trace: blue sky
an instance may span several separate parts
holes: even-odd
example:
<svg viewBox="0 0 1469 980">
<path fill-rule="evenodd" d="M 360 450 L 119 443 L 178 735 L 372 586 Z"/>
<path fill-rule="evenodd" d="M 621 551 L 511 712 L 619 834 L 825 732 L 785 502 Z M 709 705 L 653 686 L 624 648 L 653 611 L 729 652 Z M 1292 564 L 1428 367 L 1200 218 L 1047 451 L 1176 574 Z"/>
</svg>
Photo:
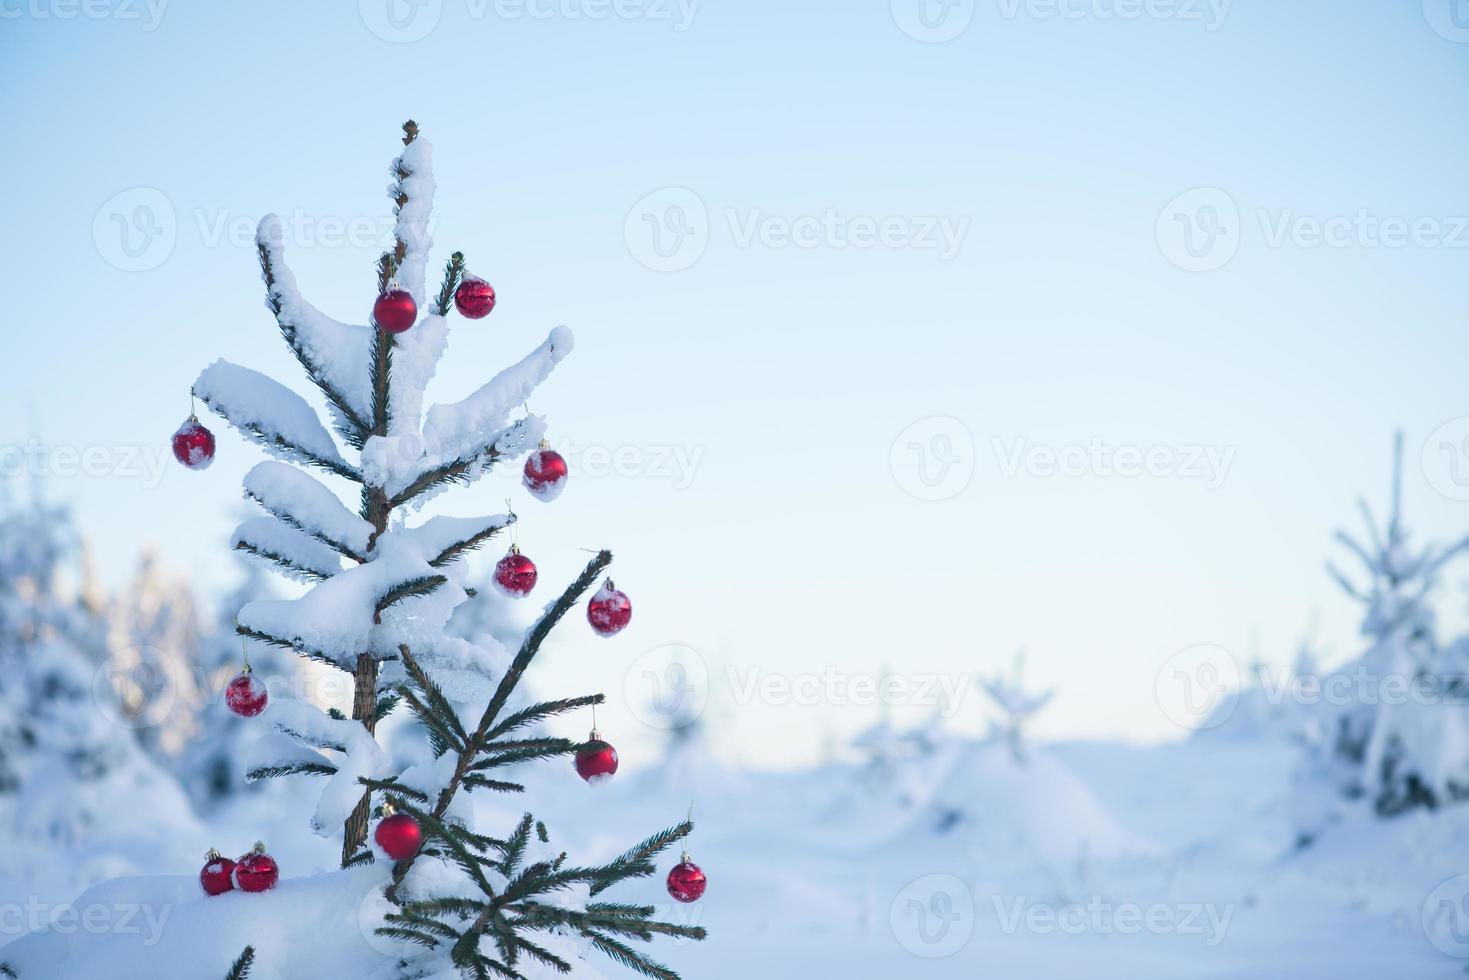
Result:
<svg viewBox="0 0 1469 980">
<path fill-rule="evenodd" d="M 553 583 L 571 575 L 590 546 L 618 551 L 618 581 L 637 602 L 636 629 L 605 645 L 567 639 L 552 666 L 615 695 L 664 643 L 685 643 L 706 663 L 723 752 L 748 761 L 796 763 L 877 716 L 873 704 L 820 678 L 954 678 L 999 670 L 1024 645 L 1033 679 L 1061 690 L 1039 724 L 1044 735 L 1163 738 L 1180 732 L 1155 701 L 1155 676 L 1176 650 L 1216 642 L 1245 660 L 1257 631 L 1267 660 L 1283 664 L 1315 608 L 1334 657 L 1355 651 L 1354 612 L 1321 571 L 1334 527 L 1354 520 L 1357 494 L 1384 500 L 1392 429 L 1407 431 L 1406 503 L 1419 539 L 1469 532 L 1466 390 L 1461 373 L 1467 222 L 1462 115 L 1469 47 L 1447 0 L 1376 4 L 1089 0 L 932 1 L 809 2 L 459 0 L 325 4 L 0 0 L 0 68 L 9 156 L 10 365 L 0 399 L 0 437 L 8 472 L 47 469 L 49 494 L 73 502 L 110 581 L 120 581 L 147 542 L 207 588 L 231 581 L 228 541 L 241 474 L 260 457 L 221 428 L 220 461 L 205 474 L 148 469 L 187 410 L 187 386 L 219 356 L 299 382 L 263 304 L 249 232 L 264 212 L 282 213 L 298 280 L 317 304 L 341 318 L 366 317 L 398 123 L 412 116 L 436 147 L 438 262 L 457 247 L 502 296 L 490 319 L 457 325 L 430 398 L 453 400 L 565 322 L 579 346 L 534 402 L 580 470 L 571 491 L 549 508 L 521 499 L 523 544 Z M 461 514 L 495 510 L 517 489 L 508 476 L 443 501 Z M 986 710 L 972 689 L 951 724 L 978 731 Z M 1445 582 L 1445 619 L 1461 622 L 1463 568 Z M 14 462 L 31 439 L 50 447 L 47 464 Z M 627 705 L 602 726 L 646 734 Z M 896 710 L 907 721 L 926 712 L 916 695 Z M 93 453 L 90 476 L 65 451 Z"/>
</svg>

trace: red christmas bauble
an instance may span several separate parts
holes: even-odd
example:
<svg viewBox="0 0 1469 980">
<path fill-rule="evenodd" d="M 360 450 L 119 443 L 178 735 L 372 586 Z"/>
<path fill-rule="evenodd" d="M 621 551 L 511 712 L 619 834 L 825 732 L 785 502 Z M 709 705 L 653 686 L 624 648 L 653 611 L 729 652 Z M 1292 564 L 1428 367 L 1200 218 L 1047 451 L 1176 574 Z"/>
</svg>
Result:
<svg viewBox="0 0 1469 980">
<path fill-rule="evenodd" d="M 379 847 L 394 861 L 401 861 L 413 857 L 421 848 L 423 841 L 423 834 L 420 826 L 415 818 L 405 813 L 396 813 L 387 817 L 378 824 L 374 838 Z"/>
<path fill-rule="evenodd" d="M 225 692 L 226 705 L 232 713 L 239 717 L 249 718 L 258 716 L 264 711 L 268 703 L 269 697 L 266 684 L 247 669 L 230 681 Z"/>
<path fill-rule="evenodd" d="M 533 562 L 513 546 L 511 550 L 496 565 L 493 580 L 498 591 L 511 598 L 520 598 L 528 595 L 535 585 L 538 577 L 537 569 Z"/>
<path fill-rule="evenodd" d="M 707 885 L 706 877 L 701 868 L 690 860 L 688 854 L 684 852 L 681 862 L 670 871 L 667 880 L 667 888 L 670 895 L 679 902 L 686 903 L 696 902 L 704 895 Z"/>
<path fill-rule="evenodd" d="M 413 326 L 417 315 L 416 301 L 408 291 L 400 288 L 392 288 L 379 295 L 373 306 L 373 321 L 380 329 L 395 334 L 405 332 Z"/>
<path fill-rule="evenodd" d="M 627 595 L 614 587 L 610 578 L 602 586 L 589 602 L 587 614 L 589 622 L 598 635 L 609 637 L 619 632 L 629 624 L 632 613 L 631 603 Z"/>
<path fill-rule="evenodd" d="M 617 770 L 619 765 L 618 754 L 612 745 L 601 739 L 598 732 L 593 731 L 588 742 L 575 754 L 575 767 L 578 774 L 591 785 L 599 785 L 610 780 Z"/>
<path fill-rule="evenodd" d="M 203 470 L 208 468 L 214 460 L 216 445 L 214 436 L 209 430 L 199 423 L 196 417 L 191 416 L 172 436 L 172 450 L 175 457 L 182 465 L 194 470 Z"/>
<path fill-rule="evenodd" d="M 538 449 L 529 455 L 524 466 L 523 484 L 531 495 L 544 502 L 554 501 L 560 495 L 565 486 L 568 474 L 568 464 L 561 454 L 549 448 L 549 444 L 543 441 Z"/>
<path fill-rule="evenodd" d="M 279 877 L 279 868 L 276 861 L 266 853 L 263 844 L 257 843 L 254 848 L 235 863 L 233 876 L 235 884 L 240 890 L 247 892 L 261 892 L 271 889 L 277 884 Z"/>
<path fill-rule="evenodd" d="M 216 896 L 234 889 L 233 874 L 237 863 L 224 857 L 216 850 L 211 850 L 206 857 L 206 863 L 200 873 L 200 882 L 206 894 L 210 896 Z"/>
<path fill-rule="evenodd" d="M 486 281 L 475 276 L 465 275 L 454 292 L 454 303 L 459 313 L 469 319 L 479 319 L 485 317 L 494 309 L 496 302 L 496 293 L 492 286 Z"/>
</svg>

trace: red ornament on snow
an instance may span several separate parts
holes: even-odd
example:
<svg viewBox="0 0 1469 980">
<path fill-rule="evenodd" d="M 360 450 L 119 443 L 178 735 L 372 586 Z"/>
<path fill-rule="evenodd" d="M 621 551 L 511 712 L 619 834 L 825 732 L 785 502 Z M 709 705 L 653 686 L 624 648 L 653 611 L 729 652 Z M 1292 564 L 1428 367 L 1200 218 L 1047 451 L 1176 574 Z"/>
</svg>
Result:
<svg viewBox="0 0 1469 980">
<path fill-rule="evenodd" d="M 496 292 L 487 281 L 471 275 L 464 275 L 454 294 L 454 303 L 459 313 L 469 319 L 479 319 L 485 317 L 494 309 L 496 302 Z"/>
<path fill-rule="evenodd" d="M 595 786 L 609 781 L 616 772 L 619 765 L 618 754 L 613 746 L 601 739 L 599 732 L 594 729 L 590 734 L 589 741 L 575 754 L 575 767 L 578 774 L 588 783 Z"/>
<path fill-rule="evenodd" d="M 239 717 L 252 718 L 261 714 L 266 708 L 269 698 L 267 686 L 255 676 L 248 666 L 229 683 L 225 692 L 226 705 L 232 713 Z"/>
<path fill-rule="evenodd" d="M 619 632 L 629 624 L 632 613 L 631 603 L 627 595 L 616 588 L 609 578 L 590 600 L 587 613 L 589 622 L 596 633 L 601 636 L 609 637 Z"/>
<path fill-rule="evenodd" d="M 236 861 L 233 873 L 234 883 L 242 891 L 255 893 L 269 890 L 277 884 L 279 876 L 279 868 L 276 861 L 265 852 L 264 843 L 256 843 L 253 849 Z"/>
<path fill-rule="evenodd" d="M 417 309 L 415 300 L 407 290 L 395 287 L 380 294 L 374 304 L 373 311 L 373 320 L 379 329 L 396 334 L 403 333 L 412 327 L 416 319 Z"/>
<path fill-rule="evenodd" d="M 394 861 L 403 861 L 417 854 L 423 844 L 423 834 L 420 826 L 414 817 L 405 813 L 395 813 L 388 816 L 378 824 L 374 838 L 379 847 Z"/>
<path fill-rule="evenodd" d="M 511 549 L 496 565 L 493 580 L 498 591 L 511 598 L 521 598 L 529 594 L 535 585 L 538 577 L 537 569 L 533 562 L 521 553 L 517 546 L 512 545 Z"/>
<path fill-rule="evenodd" d="M 667 880 L 668 893 L 676 900 L 683 903 L 697 902 L 704 895 L 707 885 L 706 876 L 700 867 L 692 862 L 689 854 L 685 850 L 681 857 L 681 862 L 670 871 Z"/>
<path fill-rule="evenodd" d="M 172 450 L 175 457 L 180 463 L 192 470 L 205 470 L 213 463 L 216 447 L 215 438 L 211 432 L 198 421 L 197 417 L 191 415 L 172 436 Z"/>
<path fill-rule="evenodd" d="M 219 851 L 211 849 L 206 856 L 206 863 L 200 873 L 200 883 L 207 895 L 216 896 L 234 889 L 233 874 L 237 863 L 222 856 Z"/>
<path fill-rule="evenodd" d="M 523 484 L 531 495 L 544 502 L 551 502 L 559 496 L 564 488 L 568 474 L 568 465 L 563 456 L 551 449 L 548 441 L 542 440 L 537 450 L 529 454 L 524 469 Z"/>
</svg>

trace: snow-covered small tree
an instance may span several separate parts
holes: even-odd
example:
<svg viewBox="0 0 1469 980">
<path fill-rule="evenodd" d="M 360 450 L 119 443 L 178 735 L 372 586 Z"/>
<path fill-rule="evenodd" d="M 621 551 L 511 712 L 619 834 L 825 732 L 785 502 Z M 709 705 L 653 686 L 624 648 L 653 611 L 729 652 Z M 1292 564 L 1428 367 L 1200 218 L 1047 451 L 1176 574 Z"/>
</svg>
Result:
<svg viewBox="0 0 1469 980">
<path fill-rule="evenodd" d="M 343 868 L 374 861 L 367 843 L 372 816 L 382 802 L 417 821 L 427 842 L 420 852 L 394 864 L 383 880 L 390 909 L 378 934 L 404 942 L 403 976 L 439 976 L 446 967 L 469 977 L 526 977 L 571 971 L 566 944 L 595 947 L 625 965 L 655 978 L 675 976 L 631 944 L 664 935 L 703 939 L 704 930 L 657 920 L 654 907 L 591 899 L 620 882 L 654 873 L 654 858 L 693 830 L 688 822 L 655 834 L 606 864 L 578 865 L 547 849 L 549 831 L 531 815 L 495 834 L 478 829 L 469 794 L 523 792 L 503 771 L 521 763 L 574 755 L 582 745 L 533 730 L 545 719 L 603 702 L 600 694 L 529 704 L 516 702 L 518 685 L 552 629 L 603 576 L 613 556 L 601 550 L 508 650 L 486 631 L 471 641 L 447 629 L 455 610 L 470 597 L 461 558 L 492 540 L 517 519 L 513 513 L 412 522 L 411 513 L 453 485 L 469 485 L 536 446 L 546 428 L 541 416 L 512 417 L 573 346 L 572 333 L 559 326 L 534 350 L 461 401 L 422 409 L 425 391 L 446 345 L 449 314 L 466 273 L 463 254 L 453 253 L 436 293 L 426 290 L 430 210 L 434 188 L 430 148 L 411 121 L 404 125 L 403 151 L 391 164 L 396 243 L 377 263 L 377 293 L 411 310 L 402 323 L 347 324 L 328 317 L 303 298 L 285 261 L 280 219 L 269 215 L 258 225 L 257 246 L 269 305 L 286 343 L 330 408 L 331 432 L 305 398 L 261 373 L 219 360 L 193 384 L 196 398 L 280 461 L 261 462 L 245 478 L 245 493 L 266 512 L 237 529 L 232 544 L 311 587 L 299 598 L 248 602 L 238 613 L 239 632 L 254 642 L 278 646 L 351 675 L 354 691 L 351 716 L 277 699 L 266 716 L 277 733 L 264 741 L 254 777 L 294 776 L 325 780 L 313 822 L 317 834 L 340 835 Z M 412 712 L 427 738 L 384 745 L 375 736 L 380 721 L 399 708 Z M 343 482 L 360 497 L 355 513 L 311 469 Z M 285 963 L 269 965 L 281 976 L 296 976 Z"/>
<path fill-rule="evenodd" d="M 1467 730 L 1462 685 L 1467 664 L 1465 643 L 1440 646 L 1432 601 L 1442 568 L 1452 559 L 1469 549 L 1469 537 L 1447 546 L 1412 547 L 1402 520 L 1402 433 L 1395 436 L 1390 508 L 1386 525 L 1379 527 L 1366 500 L 1358 502 L 1367 527 L 1365 542 L 1339 531 L 1336 538 L 1361 564 L 1365 581 L 1355 581 L 1331 563 L 1328 572 L 1366 610 L 1360 630 L 1370 644 L 1362 656 L 1335 673 L 1352 675 L 1350 684 L 1336 687 L 1359 690 L 1366 696 L 1337 714 L 1326 756 L 1331 766 L 1343 772 L 1340 783 L 1349 796 L 1366 795 L 1380 814 L 1389 815 L 1420 805 L 1433 806 L 1469 793 L 1469 742 L 1457 733 Z"/>
<path fill-rule="evenodd" d="M 1031 719 L 1048 704 L 1054 695 L 1054 690 L 1032 693 L 1026 690 L 1024 679 L 1024 651 L 1016 653 L 1009 676 L 998 674 L 981 681 L 981 687 L 1000 711 L 1003 719 L 993 728 L 994 735 L 1002 739 L 1008 748 L 1014 762 L 1019 765 L 1026 764 L 1027 754 L 1024 732 Z"/>
<path fill-rule="evenodd" d="M 15 839 L 41 846 L 12 848 L 11 873 L 30 860 L 54 864 L 60 850 L 84 844 L 96 835 L 110 832 L 119 799 L 156 814 L 187 809 L 173 782 L 153 764 L 127 730 L 129 713 L 112 681 L 112 665 L 104 662 L 106 627 L 104 619 L 64 585 L 64 570 L 76 558 L 77 539 L 67 510 L 34 499 L 28 504 L 4 504 L 0 511 L 0 822 Z"/>
</svg>

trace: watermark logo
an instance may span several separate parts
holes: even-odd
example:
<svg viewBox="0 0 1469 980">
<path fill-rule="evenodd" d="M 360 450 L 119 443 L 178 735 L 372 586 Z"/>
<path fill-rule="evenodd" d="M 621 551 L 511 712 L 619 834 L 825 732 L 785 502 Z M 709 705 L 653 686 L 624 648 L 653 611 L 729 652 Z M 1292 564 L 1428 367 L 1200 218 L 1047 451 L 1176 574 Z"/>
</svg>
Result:
<svg viewBox="0 0 1469 980">
<path fill-rule="evenodd" d="M 1216 644 L 1199 644 L 1176 652 L 1166 660 L 1155 676 L 1155 701 L 1167 719 L 1182 728 L 1190 730 L 1213 728 L 1225 722 L 1233 712 L 1234 701 L 1229 699 L 1229 694 L 1240 689 L 1241 672 L 1237 661 L 1228 650 Z"/>
<path fill-rule="evenodd" d="M 1258 226 L 1260 242 L 1268 249 L 1321 249 L 1378 251 L 1407 249 L 1459 250 L 1469 248 L 1469 215 L 1377 213 L 1365 207 L 1342 213 L 1305 213 L 1291 207 L 1256 207 L 1250 220 Z M 1162 253 L 1173 265 L 1190 272 L 1211 272 L 1223 267 L 1235 257 L 1241 245 L 1245 222 L 1234 199 L 1219 187 L 1199 187 L 1176 196 L 1160 211 L 1155 224 L 1155 237 Z"/>
<path fill-rule="evenodd" d="M 1450 420 L 1437 428 L 1424 442 L 1421 453 L 1421 463 L 1426 480 L 1433 489 L 1446 498 L 1457 501 L 1469 501 L 1469 415 Z"/>
<path fill-rule="evenodd" d="M 631 664 L 624 677 L 624 702 L 639 721 L 653 730 L 670 731 L 686 727 L 702 716 L 708 705 L 710 692 L 710 677 L 707 663 L 697 650 L 679 643 L 669 643 L 646 651 Z"/>
<path fill-rule="evenodd" d="M 1422 0 L 1422 7 L 1424 18 L 1432 30 L 1445 39 L 1455 43 L 1469 43 L 1469 0 Z"/>
<path fill-rule="evenodd" d="M 833 207 L 802 213 L 774 213 L 758 207 L 727 207 L 713 216 L 703 198 L 687 187 L 668 187 L 647 194 L 627 213 L 623 234 L 630 255 L 643 266 L 655 272 L 678 272 L 690 268 L 703 257 L 715 232 L 728 236 L 728 244 L 735 249 L 858 251 L 879 249 L 931 253 L 941 262 L 953 261 L 962 249 L 972 224 L 969 216 L 934 214 L 874 214 L 848 213 Z"/>
<path fill-rule="evenodd" d="M 152 270 L 163 264 L 173 252 L 177 238 L 177 221 L 173 203 L 162 191 L 152 187 L 133 187 L 115 194 L 100 206 L 93 220 L 93 242 L 100 256 L 110 265 L 124 272 L 142 272 Z"/>
<path fill-rule="evenodd" d="M 1238 207 L 1230 195 L 1218 187 L 1199 187 L 1181 193 L 1168 202 L 1160 212 L 1155 223 L 1155 238 L 1164 257 L 1178 268 L 1191 272 L 1207 272 L 1217 270 L 1229 262 L 1237 252 L 1241 237 L 1241 222 Z"/>
<path fill-rule="evenodd" d="M 442 15 L 443 0 L 358 0 L 359 13 L 363 23 L 372 34 L 385 41 L 397 44 L 413 43 L 427 37 L 437 27 Z"/>
<path fill-rule="evenodd" d="M 1425 899 L 1420 915 L 1425 934 L 1433 946 L 1447 955 L 1459 958 L 1469 958 L 1469 874 L 1451 877 L 1440 884 Z"/>
<path fill-rule="evenodd" d="M 638 201 L 627 214 L 624 226 L 624 238 L 630 254 L 643 266 L 655 272 L 676 272 L 686 270 L 699 261 L 709 244 L 710 224 L 707 206 L 697 193 L 685 187 L 670 187 L 653 191 Z"/>
<path fill-rule="evenodd" d="M 949 416 L 932 416 L 915 421 L 903 429 L 892 442 L 889 453 L 889 467 L 898 486 L 912 497 L 929 503 L 951 499 L 963 493 L 973 479 L 976 463 L 976 453 L 973 435 L 963 421 Z"/>
<path fill-rule="evenodd" d="M 890 0 L 891 13 L 894 21 L 900 30 L 909 37 L 922 43 L 937 44 L 953 40 L 963 34 L 971 24 L 975 10 L 974 0 Z"/>
<path fill-rule="evenodd" d="M 119 650 L 98 666 L 93 676 L 92 687 L 93 700 L 99 712 L 111 723 L 125 729 L 142 730 L 161 725 L 171 716 L 178 699 L 180 677 L 184 676 L 180 662 L 166 651 L 151 647 L 132 647 Z"/>
<path fill-rule="evenodd" d="M 905 949 L 919 958 L 934 959 L 949 957 L 964 949 L 972 938 L 975 927 L 975 909 L 973 896 L 966 884 L 953 874 L 930 874 L 913 881 L 898 893 L 890 908 L 890 926 L 895 939 Z"/>
</svg>

